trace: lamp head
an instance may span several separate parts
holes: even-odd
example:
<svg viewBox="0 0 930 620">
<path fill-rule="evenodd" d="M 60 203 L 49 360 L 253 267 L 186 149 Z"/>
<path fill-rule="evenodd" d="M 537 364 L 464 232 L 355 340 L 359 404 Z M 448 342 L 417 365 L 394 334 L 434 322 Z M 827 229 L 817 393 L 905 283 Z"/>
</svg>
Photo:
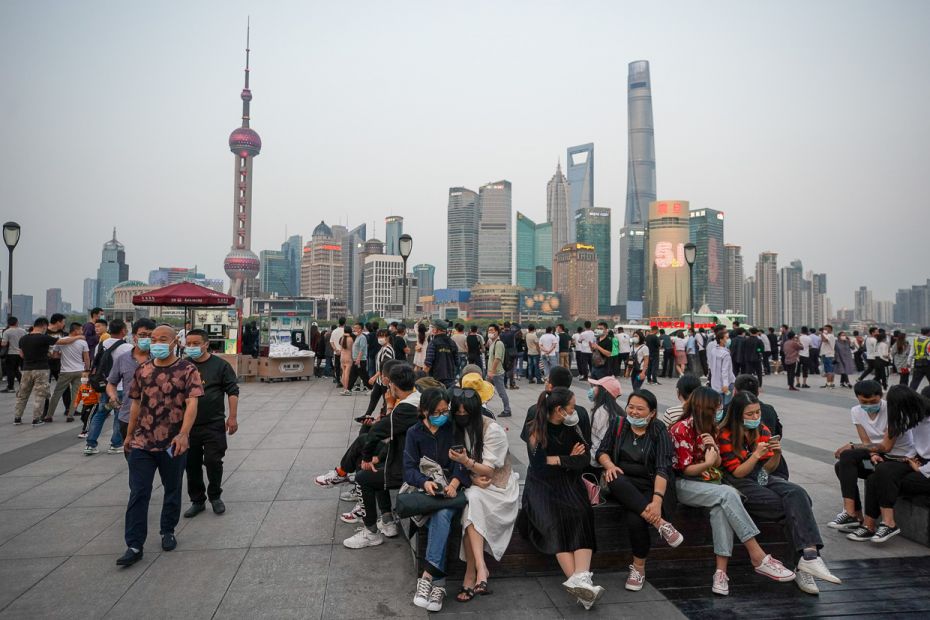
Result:
<svg viewBox="0 0 930 620">
<path fill-rule="evenodd" d="M 684 245 L 684 254 L 685 260 L 689 267 L 693 265 L 695 261 L 696 257 L 696 245 L 692 243 L 688 243 Z"/>
<path fill-rule="evenodd" d="M 16 246 L 20 238 L 21 230 L 20 226 L 18 223 L 10 221 L 5 223 L 3 226 L 3 236 L 4 242 L 11 252 Z"/>
<path fill-rule="evenodd" d="M 399 237 L 398 243 L 399 245 L 399 252 L 402 258 L 406 259 L 410 256 L 412 249 L 412 237 L 408 234 L 404 234 Z"/>
</svg>

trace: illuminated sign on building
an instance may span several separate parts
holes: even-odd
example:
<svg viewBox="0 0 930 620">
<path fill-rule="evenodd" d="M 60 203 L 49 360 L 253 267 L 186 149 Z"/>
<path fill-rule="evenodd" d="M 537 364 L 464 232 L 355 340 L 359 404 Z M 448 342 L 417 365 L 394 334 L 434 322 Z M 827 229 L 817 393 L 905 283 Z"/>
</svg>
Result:
<svg viewBox="0 0 930 620">
<path fill-rule="evenodd" d="M 662 269 L 671 267 L 676 268 L 685 266 L 684 249 L 684 243 L 678 243 L 676 247 L 672 242 L 660 241 L 655 244 L 654 261 L 657 268 Z"/>
</svg>

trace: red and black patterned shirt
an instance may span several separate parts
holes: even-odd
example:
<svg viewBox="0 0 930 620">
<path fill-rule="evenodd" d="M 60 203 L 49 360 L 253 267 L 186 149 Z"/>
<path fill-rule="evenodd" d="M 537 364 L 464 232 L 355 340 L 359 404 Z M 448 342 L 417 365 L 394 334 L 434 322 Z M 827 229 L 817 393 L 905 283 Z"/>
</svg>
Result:
<svg viewBox="0 0 930 620">
<path fill-rule="evenodd" d="M 129 394 L 129 399 L 140 401 L 140 413 L 131 443 L 131 447 L 150 451 L 162 451 L 167 449 L 171 441 L 181 429 L 186 408 L 186 399 L 203 397 L 204 392 L 200 375 L 194 364 L 187 360 L 179 359 L 172 364 L 164 367 L 156 366 L 152 360 L 137 367 Z"/>
<path fill-rule="evenodd" d="M 755 448 L 755 446 L 740 446 L 738 449 L 734 446 L 729 428 L 725 428 L 720 431 L 718 438 L 718 444 L 720 449 L 721 459 L 721 466 L 727 471 L 732 473 L 735 470 L 746 460 Z M 767 443 L 771 438 L 772 434 L 768 427 L 761 423 L 758 429 L 758 437 L 755 443 Z M 774 456 L 774 452 L 770 450 L 760 459 L 760 463 Z"/>
</svg>

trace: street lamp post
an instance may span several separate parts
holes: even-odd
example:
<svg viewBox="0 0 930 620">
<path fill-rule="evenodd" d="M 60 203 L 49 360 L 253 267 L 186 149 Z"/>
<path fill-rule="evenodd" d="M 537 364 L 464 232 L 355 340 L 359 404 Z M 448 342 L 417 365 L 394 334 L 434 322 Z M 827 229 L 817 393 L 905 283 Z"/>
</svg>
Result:
<svg viewBox="0 0 930 620">
<path fill-rule="evenodd" d="M 398 246 L 399 244 L 399 252 L 403 260 L 403 310 L 404 318 L 406 318 L 408 287 L 407 272 L 407 262 L 412 250 L 412 237 L 408 234 L 404 234 L 399 237 Z"/>
<path fill-rule="evenodd" d="M 693 331 L 694 328 L 694 302 L 693 279 L 693 268 L 696 257 L 696 245 L 692 243 L 688 243 L 684 245 L 684 252 L 685 260 L 689 268 L 689 282 L 690 316 L 690 326 Z"/>
<path fill-rule="evenodd" d="M 13 310 L 12 306 L 13 286 L 13 252 L 20 239 L 21 228 L 18 223 L 10 221 L 3 224 L 3 236 L 4 242 L 8 248 L 9 252 L 8 277 L 8 291 L 9 315 L 12 315 Z"/>
</svg>

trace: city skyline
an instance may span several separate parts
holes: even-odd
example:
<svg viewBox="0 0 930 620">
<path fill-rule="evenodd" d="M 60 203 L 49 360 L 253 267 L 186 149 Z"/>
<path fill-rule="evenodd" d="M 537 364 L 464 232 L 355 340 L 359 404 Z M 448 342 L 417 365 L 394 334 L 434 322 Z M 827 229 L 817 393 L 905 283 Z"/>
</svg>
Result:
<svg viewBox="0 0 930 620">
<path fill-rule="evenodd" d="M 898 217 L 919 222 L 919 205 L 911 200 L 921 179 L 919 145 L 928 130 L 916 103 L 925 99 L 928 47 L 916 26 L 928 18 L 927 6 L 899 3 L 880 9 L 861 3 L 786 4 L 776 8 L 721 4 L 710 10 L 679 4 L 637 8 L 637 24 L 625 25 L 631 6 L 594 3 L 582 18 L 567 7 L 547 6 L 532 14 L 526 2 L 503 7 L 479 3 L 472 9 L 430 7 L 401 28 L 408 44 L 378 30 L 391 8 L 374 5 L 347 30 L 328 33 L 297 4 L 252 13 L 253 64 L 262 99 L 256 118 L 267 144 L 254 194 L 253 251 L 280 247 L 284 226 L 305 236 L 335 205 L 355 222 L 379 221 L 389 213 L 402 214 L 415 245 L 411 260 L 436 262 L 436 283 L 445 282 L 444 239 L 435 233 L 433 214 L 446 203 L 448 188 L 464 179 L 508 178 L 515 186 L 513 208 L 540 222 L 552 161 L 570 145 L 589 140 L 597 144 L 596 202 L 619 213 L 626 190 L 625 76 L 616 69 L 640 57 L 651 61 L 661 196 L 689 196 L 693 208 L 713 207 L 727 212 L 727 237 L 752 258 L 765 248 L 828 272 L 834 307 L 852 306 L 852 291 L 865 282 L 884 300 L 925 279 L 920 267 L 888 256 L 866 261 L 851 242 L 845 255 L 823 238 L 854 239 L 866 234 L 874 204 L 894 205 Z M 14 4 L 3 26 L 11 141 L 9 165 L 2 167 L 9 215 L 24 227 L 16 253 L 15 292 L 43 298 L 46 288 L 61 287 L 63 299 L 77 302 L 111 224 L 117 225 L 136 278 L 160 264 L 198 265 L 210 278 L 219 276 L 228 241 L 228 156 L 217 145 L 229 132 L 231 85 L 241 81 L 241 34 L 248 4 L 236 3 L 181 12 L 184 5 L 167 3 L 162 14 L 145 17 L 135 7 L 57 7 L 53 21 L 48 8 Z M 445 51 L 422 61 L 418 50 L 439 40 L 427 24 L 459 17 L 464 26 L 529 34 L 519 46 L 500 41 L 487 50 Z M 555 70 L 579 70 L 563 50 L 591 38 L 596 61 L 583 66 L 577 81 L 597 88 L 579 104 L 574 91 L 542 97 L 532 80 Z M 421 114 L 450 80 L 476 76 L 493 56 L 522 79 L 482 74 L 501 95 L 487 101 L 469 93 L 434 114 Z M 172 229 L 198 230 L 197 242 L 165 245 L 138 217 L 147 213 L 163 218 Z M 58 243 L 70 257 L 62 262 L 38 233 L 50 216 L 64 219 L 75 235 Z M 793 225 L 791 233 L 771 242 L 757 225 L 760 212 Z M 713 80 L 680 51 L 700 43 L 701 65 L 720 75 L 740 75 L 739 81 Z M 428 92 L 391 67 L 406 64 L 432 77 Z M 76 101 L 66 94 L 80 90 L 84 66 L 96 74 L 92 95 Z M 376 112 L 360 94 L 373 78 L 385 90 Z M 886 92 L 896 92 L 894 119 L 880 123 L 874 111 L 886 105 Z M 67 133 L 83 146 L 82 157 L 65 156 L 59 137 Z M 432 134 L 457 135 L 454 149 L 436 149 Z M 68 46 L 64 26 L 84 32 L 82 47 Z M 577 36 L 553 26 L 566 18 L 586 27 Z M 918 229 L 904 226 L 899 243 L 918 243 Z M 803 44 L 784 49 L 777 32 L 789 32 Z M 404 162 L 418 162 L 416 187 L 411 189 Z M 384 77 L 371 73 L 375 44 L 380 51 Z M 880 70 L 888 57 L 910 59 L 892 72 Z M 895 153 L 891 160 L 874 161 L 879 144 Z M 322 91 L 340 95 L 310 102 L 306 93 Z M 549 43 L 557 30 L 566 43 L 557 53 Z M 339 8 L 321 7 L 318 17 L 337 17 Z M 183 136 L 183 140 L 148 140 L 150 134 Z M 151 81 L 171 86 L 151 98 Z M 673 23 L 666 18 L 669 5 L 682 17 Z M 175 182 L 153 183 L 152 170 Z M 171 50 L 163 49 L 165 33 L 172 35 Z"/>
</svg>

